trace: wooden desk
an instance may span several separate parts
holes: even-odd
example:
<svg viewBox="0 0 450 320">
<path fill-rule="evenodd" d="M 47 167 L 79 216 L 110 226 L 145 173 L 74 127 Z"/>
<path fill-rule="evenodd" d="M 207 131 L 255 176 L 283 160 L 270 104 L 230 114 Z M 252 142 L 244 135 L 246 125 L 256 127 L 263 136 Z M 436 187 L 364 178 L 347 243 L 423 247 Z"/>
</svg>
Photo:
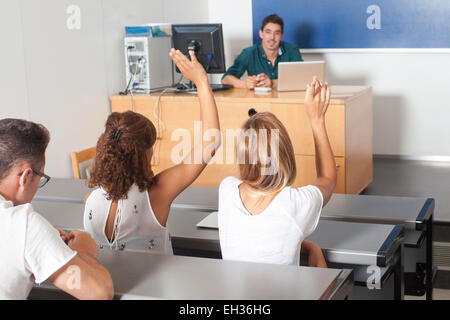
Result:
<svg viewBox="0 0 450 320">
<path fill-rule="evenodd" d="M 222 146 L 211 162 L 193 185 L 218 186 L 223 178 L 232 175 L 238 176 L 238 167 L 235 163 L 234 145 L 235 139 L 227 129 L 238 130 L 248 118 L 248 112 L 251 107 L 259 112 L 268 111 L 274 113 L 285 125 L 292 141 L 297 163 L 297 177 L 293 186 L 302 186 L 312 183 L 316 178 L 313 136 L 303 103 L 305 92 L 281 92 L 273 91 L 267 95 L 260 95 L 246 89 L 234 89 L 214 93 L 219 113 L 222 136 Z M 332 97 L 326 118 L 327 129 L 338 168 L 338 179 L 336 193 L 358 194 L 373 180 L 372 169 L 372 91 L 370 87 L 352 86 L 332 86 Z M 166 93 L 158 102 L 159 92 L 154 94 L 134 96 L 135 111 L 144 115 L 152 121 L 157 129 L 159 138 L 154 148 L 153 168 L 155 173 L 174 165 L 171 155 L 174 148 L 181 140 L 172 141 L 172 133 L 178 129 L 187 129 L 191 138 L 191 145 L 194 145 L 194 121 L 200 119 L 199 104 L 197 95 Z M 112 112 L 122 112 L 132 109 L 133 102 L 131 96 L 110 96 Z"/>
</svg>

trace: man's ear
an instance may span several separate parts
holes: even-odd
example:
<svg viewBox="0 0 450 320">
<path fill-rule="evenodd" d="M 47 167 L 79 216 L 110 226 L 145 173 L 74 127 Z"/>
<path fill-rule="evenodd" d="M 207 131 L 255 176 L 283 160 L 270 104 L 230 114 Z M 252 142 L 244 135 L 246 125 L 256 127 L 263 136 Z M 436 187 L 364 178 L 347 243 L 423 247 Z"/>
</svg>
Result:
<svg viewBox="0 0 450 320">
<path fill-rule="evenodd" d="M 33 177 L 33 172 L 31 168 L 28 168 L 23 171 L 23 172 L 19 177 L 19 186 L 20 188 L 24 188 L 32 181 Z"/>
<path fill-rule="evenodd" d="M 259 36 L 262 40 L 263 36 L 263 33 L 261 29 L 259 31 Z"/>
</svg>

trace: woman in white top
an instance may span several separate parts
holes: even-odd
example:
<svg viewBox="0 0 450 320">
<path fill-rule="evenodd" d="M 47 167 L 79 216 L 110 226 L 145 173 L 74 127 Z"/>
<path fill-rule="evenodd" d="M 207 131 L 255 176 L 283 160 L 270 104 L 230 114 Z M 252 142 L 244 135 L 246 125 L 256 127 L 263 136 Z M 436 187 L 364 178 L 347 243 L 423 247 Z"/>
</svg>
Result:
<svg viewBox="0 0 450 320">
<path fill-rule="evenodd" d="M 152 149 L 157 137 L 155 126 L 145 116 L 128 111 L 123 113 L 112 113 L 106 122 L 105 131 L 100 137 L 97 144 L 95 161 L 91 170 L 90 187 L 98 187 L 85 199 L 84 227 L 94 238 L 101 245 L 119 249 L 130 249 L 147 250 L 171 254 L 172 250 L 167 225 L 168 214 L 172 201 L 199 176 L 220 145 L 220 135 L 212 135 L 212 138 L 202 140 L 200 144 L 196 145 L 181 163 L 165 170 L 154 176 L 151 166 Z M 219 131 L 219 123 L 216 105 L 208 80 L 206 72 L 190 50 L 191 61 L 179 51 L 172 49 L 169 54 L 186 79 L 193 81 L 197 87 L 200 106 L 200 119 L 203 132 Z M 201 159 L 193 162 L 192 159 Z"/>
<path fill-rule="evenodd" d="M 336 184 L 336 169 L 335 162 L 325 127 L 325 115 L 330 99 L 330 90 L 327 84 L 322 84 L 315 77 L 307 89 L 304 102 L 312 130 L 315 145 L 317 178 L 314 184 L 299 188 L 290 187 L 296 176 L 296 167 L 295 156 L 291 141 L 283 124 L 271 113 L 257 113 L 250 117 L 243 127 L 237 146 L 237 153 L 241 179 L 230 177 L 223 179 L 219 189 L 219 234 L 223 259 L 282 264 L 298 264 L 300 251 L 309 254 L 309 266 L 326 267 L 326 263 L 321 250 L 315 243 L 304 241 L 315 229 L 319 220 L 321 209 L 329 200 Z"/>
</svg>

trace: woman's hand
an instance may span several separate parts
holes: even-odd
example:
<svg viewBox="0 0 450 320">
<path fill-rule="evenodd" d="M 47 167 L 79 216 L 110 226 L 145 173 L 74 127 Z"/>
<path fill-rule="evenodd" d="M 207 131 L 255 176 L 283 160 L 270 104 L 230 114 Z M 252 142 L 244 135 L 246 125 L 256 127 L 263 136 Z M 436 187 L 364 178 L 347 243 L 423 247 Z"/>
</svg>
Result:
<svg viewBox="0 0 450 320">
<path fill-rule="evenodd" d="M 319 248 L 321 247 L 317 247 L 309 252 L 308 263 L 308 265 L 312 267 L 327 268 L 326 260 L 325 259 L 321 249 Z"/>
<path fill-rule="evenodd" d="M 314 77 L 312 83 L 308 84 L 304 100 L 304 103 L 306 108 L 306 112 L 311 121 L 318 120 L 323 121 L 330 101 L 330 89 L 327 83 L 323 84 L 317 80 L 317 77 Z"/>
<path fill-rule="evenodd" d="M 327 266 L 325 258 L 321 249 L 316 243 L 310 241 L 304 240 L 301 244 L 301 252 L 307 254 L 308 256 L 308 266 L 313 267 L 327 268 Z"/>
<path fill-rule="evenodd" d="M 184 77 L 193 82 L 198 87 L 204 84 L 209 85 L 208 78 L 206 73 L 203 67 L 199 62 L 196 57 L 193 51 L 189 51 L 191 59 L 190 61 L 181 51 L 172 48 L 169 54 L 172 59 Z"/>
</svg>

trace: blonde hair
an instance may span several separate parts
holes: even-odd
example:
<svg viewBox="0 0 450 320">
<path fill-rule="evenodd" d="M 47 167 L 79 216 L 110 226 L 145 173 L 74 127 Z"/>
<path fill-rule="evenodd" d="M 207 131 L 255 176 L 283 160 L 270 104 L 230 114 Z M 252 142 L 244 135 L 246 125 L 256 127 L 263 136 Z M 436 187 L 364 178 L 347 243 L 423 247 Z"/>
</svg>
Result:
<svg viewBox="0 0 450 320">
<path fill-rule="evenodd" d="M 253 114 L 245 123 L 242 128 L 241 134 L 245 134 L 238 140 L 237 147 L 237 151 L 240 174 L 240 178 L 247 184 L 258 192 L 277 192 L 294 182 L 296 175 L 296 167 L 295 156 L 292 144 L 286 129 L 274 114 L 267 112 Z"/>
</svg>

